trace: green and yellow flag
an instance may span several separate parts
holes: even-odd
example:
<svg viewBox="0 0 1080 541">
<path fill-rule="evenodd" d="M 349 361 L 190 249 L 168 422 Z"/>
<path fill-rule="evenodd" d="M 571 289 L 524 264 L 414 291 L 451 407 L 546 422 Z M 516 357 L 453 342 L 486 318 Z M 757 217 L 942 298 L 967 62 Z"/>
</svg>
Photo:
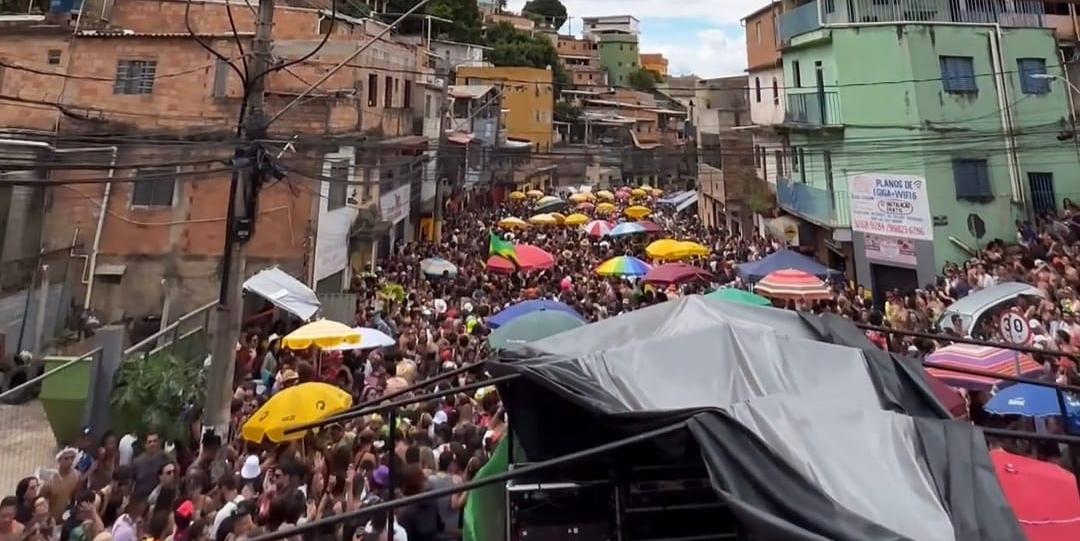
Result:
<svg viewBox="0 0 1080 541">
<path fill-rule="evenodd" d="M 515 245 L 512 243 L 501 238 L 492 232 L 489 232 L 489 255 L 495 255 L 500 256 L 510 261 L 516 265 L 519 263 Z"/>
</svg>

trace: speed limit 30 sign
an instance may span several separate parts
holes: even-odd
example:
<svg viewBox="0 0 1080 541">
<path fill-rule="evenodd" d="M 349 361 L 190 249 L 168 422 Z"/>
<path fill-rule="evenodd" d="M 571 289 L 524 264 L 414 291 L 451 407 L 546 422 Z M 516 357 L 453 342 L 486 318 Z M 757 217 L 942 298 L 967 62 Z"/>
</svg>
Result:
<svg viewBox="0 0 1080 541">
<path fill-rule="evenodd" d="M 1020 345 L 1027 344 L 1031 337 L 1031 329 L 1026 320 L 1022 317 L 1012 312 L 1008 312 L 999 320 L 999 329 L 1005 340 L 1015 345 Z"/>
</svg>

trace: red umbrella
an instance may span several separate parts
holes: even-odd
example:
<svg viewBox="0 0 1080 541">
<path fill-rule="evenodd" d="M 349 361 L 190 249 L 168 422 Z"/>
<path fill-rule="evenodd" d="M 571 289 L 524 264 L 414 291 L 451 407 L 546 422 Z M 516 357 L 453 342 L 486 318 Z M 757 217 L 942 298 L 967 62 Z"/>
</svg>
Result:
<svg viewBox="0 0 1080 541">
<path fill-rule="evenodd" d="M 615 198 L 620 200 L 629 199 L 631 198 L 631 195 L 629 191 L 620 191 L 615 194 Z"/>
<path fill-rule="evenodd" d="M 587 211 L 595 209 L 595 204 L 585 201 L 580 203 L 576 207 L 577 210 L 583 210 Z"/>
<path fill-rule="evenodd" d="M 755 285 L 754 292 L 774 299 L 793 300 L 826 300 L 832 298 L 832 293 L 822 280 L 811 274 L 795 269 L 785 269 L 772 272 Z"/>
<path fill-rule="evenodd" d="M 643 220 L 635 222 L 635 223 L 643 228 L 644 233 L 660 233 L 665 230 L 660 226 L 654 222 L 649 220 Z"/>
<path fill-rule="evenodd" d="M 924 373 L 925 378 L 931 390 L 935 396 L 952 416 L 956 418 L 966 418 L 968 413 L 966 402 L 961 394 L 956 390 L 937 377 L 928 373 Z"/>
<path fill-rule="evenodd" d="M 714 278 L 713 274 L 701 268 L 682 263 L 673 263 L 656 266 L 647 273 L 644 278 L 645 282 L 658 285 L 666 285 L 676 283 L 683 283 L 697 280 L 704 281 L 708 281 Z"/>
<path fill-rule="evenodd" d="M 523 244 L 516 245 L 516 251 L 519 263 L 517 269 L 512 262 L 500 256 L 491 256 L 487 262 L 487 269 L 494 272 L 508 273 L 512 273 L 518 270 L 526 272 L 549 269 L 553 267 L 555 263 L 555 259 L 553 255 L 546 251 L 535 246 Z"/>
<path fill-rule="evenodd" d="M 1064 541 L 1080 539 L 1080 496 L 1077 491 L 1077 481 L 1073 474 L 1054 464 L 1012 454 L 1000 449 L 990 451 L 1000 485 L 1029 541 Z"/>
<path fill-rule="evenodd" d="M 613 226 L 609 222 L 602 220 L 595 220 L 584 226 L 584 229 L 590 237 L 600 238 L 608 234 L 612 230 Z"/>
</svg>

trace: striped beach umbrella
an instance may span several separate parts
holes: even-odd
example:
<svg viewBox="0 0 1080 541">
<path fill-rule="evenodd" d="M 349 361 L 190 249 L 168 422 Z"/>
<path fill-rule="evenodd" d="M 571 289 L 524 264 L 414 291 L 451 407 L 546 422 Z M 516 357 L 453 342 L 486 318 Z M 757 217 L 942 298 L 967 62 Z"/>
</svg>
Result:
<svg viewBox="0 0 1080 541">
<path fill-rule="evenodd" d="M 613 227 L 610 222 L 602 220 L 594 220 L 584 226 L 584 229 L 590 237 L 599 238 L 609 234 Z"/>
<path fill-rule="evenodd" d="M 827 300 L 833 297 L 832 293 L 826 284 L 820 279 L 808 273 L 794 269 L 784 269 L 770 273 L 755 285 L 754 292 L 773 299 L 792 300 Z"/>
<path fill-rule="evenodd" d="M 966 344 L 953 344 L 936 350 L 925 358 L 924 362 L 947 366 L 972 369 L 998 374 L 1016 376 L 1029 376 L 1041 374 L 1044 368 L 1029 355 L 997 347 Z M 999 378 L 962 373 L 936 367 L 927 367 L 927 372 L 937 377 L 950 385 L 971 390 L 988 390 L 1003 381 Z"/>
</svg>

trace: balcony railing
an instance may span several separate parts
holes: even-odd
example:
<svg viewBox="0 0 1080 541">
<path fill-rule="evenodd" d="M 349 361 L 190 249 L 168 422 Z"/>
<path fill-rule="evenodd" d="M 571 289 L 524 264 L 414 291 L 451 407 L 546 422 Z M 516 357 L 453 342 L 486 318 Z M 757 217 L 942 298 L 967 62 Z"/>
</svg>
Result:
<svg viewBox="0 0 1080 541">
<path fill-rule="evenodd" d="M 779 33 L 781 42 L 785 43 L 795 36 L 813 31 L 821 27 L 818 6 L 818 2 L 815 1 L 782 13 L 779 20 Z"/>
<path fill-rule="evenodd" d="M 841 126 L 841 119 L 839 98 L 837 92 L 809 92 L 807 93 L 789 93 L 785 95 L 785 123 L 810 127 Z"/>
<path fill-rule="evenodd" d="M 802 217 L 810 221 L 824 226 L 836 228 L 850 228 L 850 213 L 848 192 L 844 191 L 829 190 L 815 187 L 785 178 L 778 178 L 776 184 L 777 201 L 782 208 L 791 213 Z"/>
<path fill-rule="evenodd" d="M 1011 0 L 1007 2 L 1000 0 L 817 0 L 781 14 L 779 26 L 781 42 L 787 42 L 794 37 L 830 25 L 884 23 L 917 23 L 922 22 L 978 24 L 997 24 L 1008 27 L 1042 27 L 1044 23 L 1045 8 L 1042 0 Z"/>
</svg>

